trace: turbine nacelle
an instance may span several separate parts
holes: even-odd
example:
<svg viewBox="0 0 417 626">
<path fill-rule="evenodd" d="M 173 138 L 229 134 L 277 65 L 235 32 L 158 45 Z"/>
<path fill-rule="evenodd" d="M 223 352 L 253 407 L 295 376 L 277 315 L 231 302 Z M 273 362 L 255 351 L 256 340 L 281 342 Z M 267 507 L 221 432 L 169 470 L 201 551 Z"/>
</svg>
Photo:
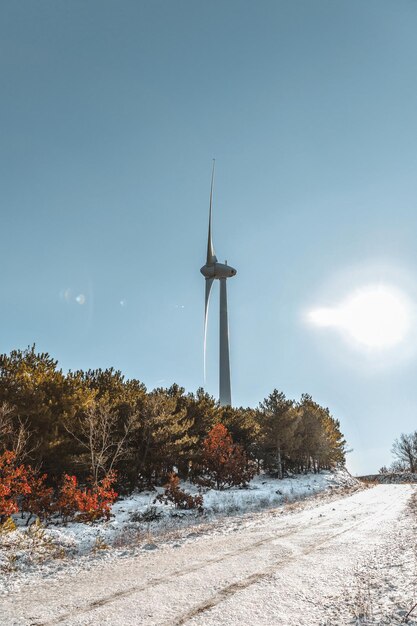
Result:
<svg viewBox="0 0 417 626">
<path fill-rule="evenodd" d="M 230 278 L 236 275 L 237 270 L 230 266 L 226 263 L 224 264 L 216 262 L 215 263 L 207 264 L 203 266 L 200 270 L 204 277 L 208 279 L 215 279 Z"/>
</svg>

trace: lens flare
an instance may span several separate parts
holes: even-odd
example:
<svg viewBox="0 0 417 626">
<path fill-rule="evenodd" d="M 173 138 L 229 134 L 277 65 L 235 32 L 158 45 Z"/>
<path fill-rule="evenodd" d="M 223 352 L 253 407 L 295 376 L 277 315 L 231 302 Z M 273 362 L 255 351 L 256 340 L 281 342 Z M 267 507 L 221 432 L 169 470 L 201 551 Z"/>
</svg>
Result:
<svg viewBox="0 0 417 626">
<path fill-rule="evenodd" d="M 333 327 L 340 331 L 356 345 L 371 350 L 377 350 L 393 348 L 404 341 L 411 328 L 411 307 L 406 297 L 398 289 L 388 286 L 378 285 L 365 287 L 352 293 L 338 305 L 334 307 L 320 308 L 310 311 L 307 317 L 310 323 L 319 327 Z"/>
</svg>

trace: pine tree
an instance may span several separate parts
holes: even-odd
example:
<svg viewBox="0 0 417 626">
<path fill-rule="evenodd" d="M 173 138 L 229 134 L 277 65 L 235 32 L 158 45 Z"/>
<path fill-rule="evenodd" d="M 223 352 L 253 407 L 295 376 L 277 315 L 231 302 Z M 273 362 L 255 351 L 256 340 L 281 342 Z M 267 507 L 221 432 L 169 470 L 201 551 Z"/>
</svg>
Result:
<svg viewBox="0 0 417 626">
<path fill-rule="evenodd" d="M 260 434 L 260 441 L 265 467 L 271 469 L 276 469 L 279 478 L 283 477 L 283 467 L 285 460 L 290 458 L 294 451 L 294 442 L 296 429 L 299 424 L 299 414 L 294 408 L 294 402 L 286 398 L 284 394 L 276 389 L 260 404 L 258 414 L 258 419 Z"/>
<path fill-rule="evenodd" d="M 164 390 L 159 389 L 148 394 L 141 415 L 140 423 L 136 435 L 138 445 L 136 459 L 138 471 L 145 478 L 148 485 L 154 484 L 162 479 L 166 478 L 173 468 L 190 457 L 192 449 L 198 438 L 190 433 L 192 421 L 187 415 L 186 408 L 177 409 L 177 397 L 171 395 Z"/>
</svg>

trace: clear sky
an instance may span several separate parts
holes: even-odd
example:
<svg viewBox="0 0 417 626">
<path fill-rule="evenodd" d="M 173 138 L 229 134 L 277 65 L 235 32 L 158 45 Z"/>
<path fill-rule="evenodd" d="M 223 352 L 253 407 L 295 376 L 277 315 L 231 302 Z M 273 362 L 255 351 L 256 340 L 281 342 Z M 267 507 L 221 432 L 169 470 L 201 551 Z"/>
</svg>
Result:
<svg viewBox="0 0 417 626">
<path fill-rule="evenodd" d="M 306 391 L 340 419 L 352 451 L 347 464 L 354 473 L 376 470 L 390 459 L 392 439 L 417 427 L 417 361 L 412 330 L 398 348 L 371 354 L 351 346 L 333 328 L 318 328 L 306 323 L 306 312 L 315 307 L 333 306 L 358 287 L 382 282 L 400 289 L 412 304 L 417 301 L 417 3 L 411 0 L 210 0 L 52 0 L 3 0 L 0 4 L 0 87 L 1 238 L 0 345 L 3 352 L 33 344 L 57 358 L 64 370 L 113 366 L 153 387 L 177 382 L 192 391 L 203 384 L 202 348 L 203 336 L 204 280 L 199 271 L 205 260 L 211 158 L 217 157 L 213 235 L 217 256 L 236 267 L 239 274 L 228 282 L 229 293 L 233 403 L 253 407 L 276 387 L 295 399 Z M 217 396 L 218 292 L 215 288 L 208 333 L 208 391 Z"/>
</svg>

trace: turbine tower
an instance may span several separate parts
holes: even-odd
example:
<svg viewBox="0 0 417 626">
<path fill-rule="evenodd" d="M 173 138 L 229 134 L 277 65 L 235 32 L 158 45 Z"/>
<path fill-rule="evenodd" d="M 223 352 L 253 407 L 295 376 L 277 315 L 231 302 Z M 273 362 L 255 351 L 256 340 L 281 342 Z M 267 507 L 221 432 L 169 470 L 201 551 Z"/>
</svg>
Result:
<svg viewBox="0 0 417 626">
<path fill-rule="evenodd" d="M 219 348 L 219 398 L 221 406 L 226 406 L 231 405 L 230 362 L 229 357 L 229 336 L 228 321 L 227 298 L 227 279 L 236 275 L 237 270 L 228 265 L 226 260 L 224 264 L 218 262 L 214 250 L 212 240 L 212 206 L 215 163 L 213 159 L 213 165 L 211 181 L 209 213 L 207 256 L 206 264 L 200 270 L 205 278 L 205 307 L 204 330 L 204 377 L 206 366 L 206 348 L 207 330 L 208 310 L 210 294 L 213 283 L 216 279 L 220 281 L 220 303 Z"/>
</svg>

